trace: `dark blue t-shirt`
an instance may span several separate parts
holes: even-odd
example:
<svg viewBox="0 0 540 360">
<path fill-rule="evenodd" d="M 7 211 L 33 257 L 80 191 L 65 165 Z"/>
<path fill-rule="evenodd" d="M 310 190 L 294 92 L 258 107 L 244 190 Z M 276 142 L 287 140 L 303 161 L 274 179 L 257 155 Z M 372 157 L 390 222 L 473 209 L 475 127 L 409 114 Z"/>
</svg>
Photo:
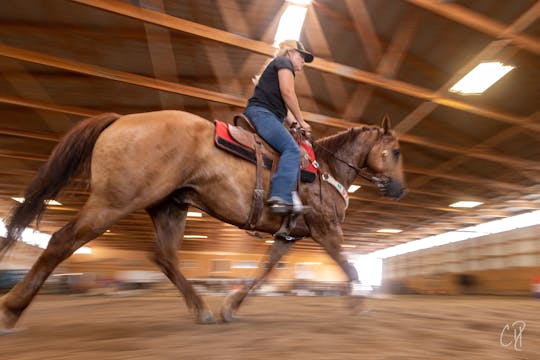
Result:
<svg viewBox="0 0 540 360">
<path fill-rule="evenodd" d="M 279 84 L 278 71 L 284 68 L 288 69 L 294 74 L 294 67 L 290 59 L 283 57 L 276 57 L 268 64 L 261 75 L 252 97 L 248 101 L 248 105 L 254 105 L 266 108 L 276 114 L 280 119 L 284 119 L 287 114 L 287 108 L 280 91 Z"/>
</svg>

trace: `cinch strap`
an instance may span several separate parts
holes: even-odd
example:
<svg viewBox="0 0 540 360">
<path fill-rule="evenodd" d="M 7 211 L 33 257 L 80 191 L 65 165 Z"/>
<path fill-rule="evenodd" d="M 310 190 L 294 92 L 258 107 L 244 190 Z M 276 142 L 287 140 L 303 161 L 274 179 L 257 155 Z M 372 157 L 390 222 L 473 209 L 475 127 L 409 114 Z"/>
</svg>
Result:
<svg viewBox="0 0 540 360">
<path fill-rule="evenodd" d="M 345 202 L 345 209 L 347 209 L 349 204 L 349 196 L 347 191 L 341 183 L 340 183 L 328 173 L 324 173 L 323 175 L 322 173 L 322 179 L 327 182 L 335 188 L 340 194 L 343 198 Z"/>
</svg>

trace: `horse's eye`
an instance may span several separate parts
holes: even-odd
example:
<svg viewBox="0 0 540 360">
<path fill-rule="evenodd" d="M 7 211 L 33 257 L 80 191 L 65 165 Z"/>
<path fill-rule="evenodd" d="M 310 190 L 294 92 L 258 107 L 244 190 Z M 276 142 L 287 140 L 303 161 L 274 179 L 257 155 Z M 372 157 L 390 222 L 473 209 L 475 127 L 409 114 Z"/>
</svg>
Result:
<svg viewBox="0 0 540 360">
<path fill-rule="evenodd" d="M 400 150 L 399 149 L 396 149 L 392 150 L 392 153 L 395 161 L 396 159 L 396 162 L 399 158 L 400 154 Z"/>
</svg>

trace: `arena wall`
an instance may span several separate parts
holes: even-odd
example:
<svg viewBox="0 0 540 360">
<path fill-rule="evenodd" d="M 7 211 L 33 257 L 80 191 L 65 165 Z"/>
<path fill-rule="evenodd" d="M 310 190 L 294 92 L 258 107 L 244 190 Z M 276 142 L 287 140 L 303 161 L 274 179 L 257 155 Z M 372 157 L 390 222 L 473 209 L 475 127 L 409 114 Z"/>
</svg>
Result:
<svg viewBox="0 0 540 360">
<path fill-rule="evenodd" d="M 391 291 L 398 292 L 427 293 L 476 293 L 499 294 L 526 294 L 531 292 L 540 275 L 540 225 L 524 228 L 458 242 L 388 258 L 383 261 L 383 286 Z"/>
</svg>

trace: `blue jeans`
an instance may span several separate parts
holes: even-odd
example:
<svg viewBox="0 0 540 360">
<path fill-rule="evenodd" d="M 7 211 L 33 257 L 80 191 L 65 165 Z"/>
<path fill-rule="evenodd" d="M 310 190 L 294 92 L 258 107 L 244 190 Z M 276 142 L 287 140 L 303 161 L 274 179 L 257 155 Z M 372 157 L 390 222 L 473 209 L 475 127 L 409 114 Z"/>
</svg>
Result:
<svg viewBox="0 0 540 360">
<path fill-rule="evenodd" d="M 277 169 L 272 179 L 271 186 L 270 197 L 276 196 L 282 199 L 289 205 L 293 205 L 292 195 L 292 191 L 296 191 L 297 185 L 301 153 L 298 145 L 290 133 L 282 124 L 283 120 L 266 108 L 258 106 L 248 106 L 244 113 L 252 122 L 260 136 L 277 151 L 281 154 Z"/>
</svg>

